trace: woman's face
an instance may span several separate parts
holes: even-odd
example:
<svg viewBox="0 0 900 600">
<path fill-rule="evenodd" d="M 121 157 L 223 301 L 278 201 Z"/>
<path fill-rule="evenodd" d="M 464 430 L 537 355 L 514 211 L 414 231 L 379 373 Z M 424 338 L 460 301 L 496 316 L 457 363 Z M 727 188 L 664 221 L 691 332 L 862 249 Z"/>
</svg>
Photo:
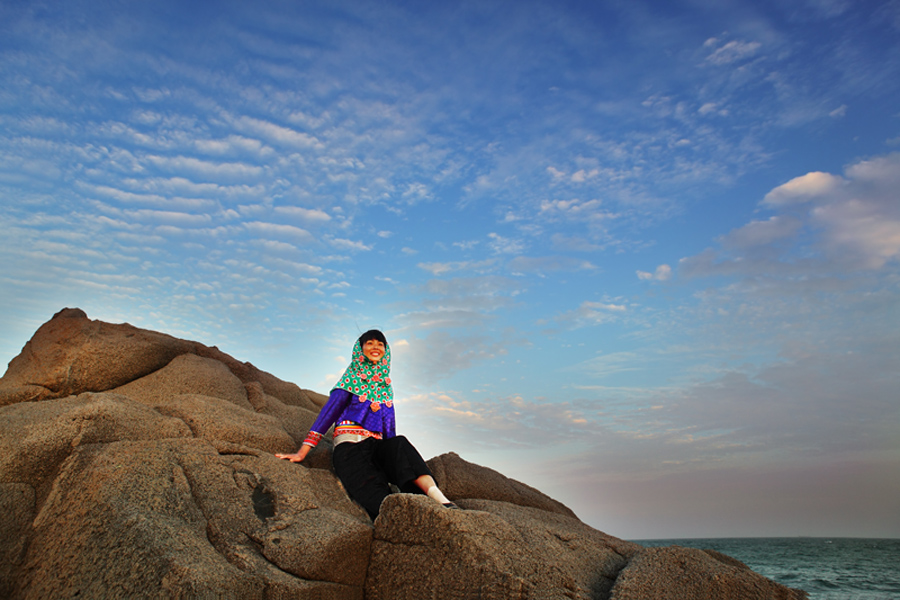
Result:
<svg viewBox="0 0 900 600">
<path fill-rule="evenodd" d="M 385 346 L 380 340 L 372 339 L 365 342 L 362 347 L 363 354 L 371 361 L 375 363 L 379 362 L 385 353 Z"/>
</svg>

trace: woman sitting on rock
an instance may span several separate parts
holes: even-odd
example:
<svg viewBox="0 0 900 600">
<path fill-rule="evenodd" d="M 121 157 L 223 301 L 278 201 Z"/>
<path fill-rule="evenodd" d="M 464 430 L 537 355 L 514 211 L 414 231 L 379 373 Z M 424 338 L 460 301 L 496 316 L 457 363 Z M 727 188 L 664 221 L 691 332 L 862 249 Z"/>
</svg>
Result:
<svg viewBox="0 0 900 600">
<path fill-rule="evenodd" d="M 327 430 L 334 424 L 334 443 L 333 462 L 334 470 L 351 498 L 364 508 L 373 520 L 378 515 L 381 503 L 391 493 L 390 484 L 394 484 L 404 493 L 424 493 L 447 508 L 457 508 L 438 488 L 431 472 L 418 452 L 405 437 L 396 435 L 390 372 L 390 349 L 383 332 L 371 329 L 359 337 L 354 346 L 351 363 L 332 391 L 328 400 L 310 429 L 308 436 L 295 454 L 276 454 L 277 457 L 300 463 L 317 444 Z"/>
</svg>

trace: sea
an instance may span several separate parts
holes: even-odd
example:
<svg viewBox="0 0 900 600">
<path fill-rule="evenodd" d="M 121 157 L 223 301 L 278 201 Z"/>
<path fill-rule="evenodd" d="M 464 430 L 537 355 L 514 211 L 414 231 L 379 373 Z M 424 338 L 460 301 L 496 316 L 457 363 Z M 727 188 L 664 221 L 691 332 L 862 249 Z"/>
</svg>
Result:
<svg viewBox="0 0 900 600">
<path fill-rule="evenodd" d="M 808 592 L 810 600 L 900 600 L 900 539 L 842 538 L 733 538 L 654 540 L 633 540 L 642 545 L 651 547 L 676 545 L 684 547 L 716 550 L 739 560 L 755 571 L 781 584 Z"/>
</svg>

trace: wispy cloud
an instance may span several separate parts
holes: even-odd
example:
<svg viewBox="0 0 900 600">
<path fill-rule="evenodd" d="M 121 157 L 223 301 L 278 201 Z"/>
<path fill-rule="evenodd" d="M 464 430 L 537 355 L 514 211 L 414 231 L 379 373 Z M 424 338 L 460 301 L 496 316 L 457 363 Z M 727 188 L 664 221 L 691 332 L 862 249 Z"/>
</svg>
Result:
<svg viewBox="0 0 900 600">
<path fill-rule="evenodd" d="M 280 237 L 300 243 L 309 243 L 315 238 L 306 230 L 295 226 L 272 223 L 254 221 L 244 223 L 244 228 L 251 233 L 265 237 Z"/>
<path fill-rule="evenodd" d="M 235 129 L 243 133 L 253 134 L 268 141 L 270 144 L 282 147 L 304 149 L 321 149 L 323 145 L 315 137 L 303 132 L 299 132 L 291 128 L 260 119 L 244 116 L 233 118 L 225 117 Z"/>
<path fill-rule="evenodd" d="M 480 261 L 460 261 L 440 263 L 418 263 L 419 268 L 429 272 L 434 276 L 438 276 L 457 271 L 473 271 L 480 272 L 491 269 L 495 266 L 496 262 L 493 258 Z"/>
<path fill-rule="evenodd" d="M 709 49 L 710 53 L 706 56 L 706 61 L 716 65 L 726 65 L 749 58 L 755 55 L 762 45 L 756 41 L 750 41 L 732 40 L 722 43 L 722 41 L 716 38 L 710 38 L 704 43 L 704 47 Z"/>
<path fill-rule="evenodd" d="M 628 307 L 624 304 L 590 301 L 583 301 L 577 309 L 560 314 L 553 319 L 565 327 L 577 328 L 589 326 L 593 326 L 612 321 L 617 320 L 628 311 Z"/>
</svg>

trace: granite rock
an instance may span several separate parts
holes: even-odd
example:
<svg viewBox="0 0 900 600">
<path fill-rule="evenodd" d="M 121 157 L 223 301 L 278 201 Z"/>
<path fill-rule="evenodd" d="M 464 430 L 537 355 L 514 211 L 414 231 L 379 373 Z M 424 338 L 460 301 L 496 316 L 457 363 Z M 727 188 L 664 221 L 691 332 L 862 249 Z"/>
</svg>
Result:
<svg viewBox="0 0 900 600">
<path fill-rule="evenodd" d="M 805 592 L 787 588 L 754 572 L 737 560 L 717 552 L 672 546 L 673 547 L 646 548 L 633 558 L 617 577 L 610 600 L 696 600 L 715 599 L 768 600 L 799 600 L 807 597 Z"/>
<path fill-rule="evenodd" d="M 423 496 L 400 494 L 387 497 L 375 522 L 375 537 L 365 598 L 383 600 L 419 600 L 425 598 L 480 598 L 486 600 L 545 598 L 607 598 L 618 573 L 642 547 L 608 536 L 586 525 L 574 517 L 504 502 L 485 500 L 458 500 L 463 510 L 446 510 Z"/>
<path fill-rule="evenodd" d="M 445 494 L 453 498 L 473 498 L 500 501 L 527 507 L 531 507 L 576 518 L 575 514 L 567 507 L 539 491 L 525 484 L 511 479 L 492 469 L 465 461 L 455 453 L 451 452 L 429 460 L 428 465 Z"/>
</svg>

